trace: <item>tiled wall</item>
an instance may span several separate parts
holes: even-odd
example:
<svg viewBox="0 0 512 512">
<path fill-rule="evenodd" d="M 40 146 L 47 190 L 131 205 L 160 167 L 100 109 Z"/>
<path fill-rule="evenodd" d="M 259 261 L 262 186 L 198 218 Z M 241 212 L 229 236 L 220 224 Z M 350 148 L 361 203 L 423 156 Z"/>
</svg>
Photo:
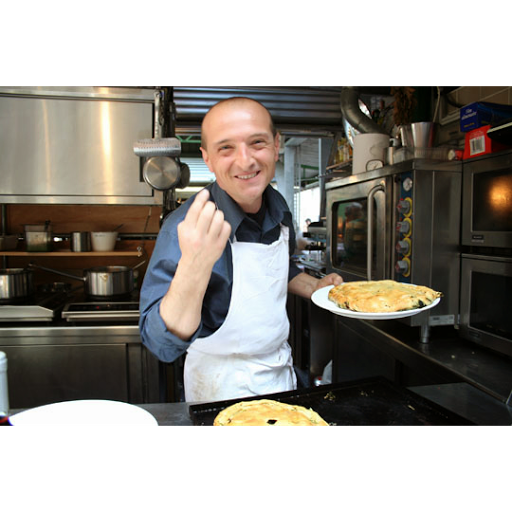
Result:
<svg viewBox="0 0 512 512">
<path fill-rule="evenodd" d="M 512 87 L 508 86 L 463 86 L 465 87 L 460 87 L 450 93 L 450 97 L 457 103 L 463 106 L 476 101 L 483 101 L 501 104 L 512 104 Z M 447 114 L 458 109 L 453 106 L 447 105 Z"/>
</svg>

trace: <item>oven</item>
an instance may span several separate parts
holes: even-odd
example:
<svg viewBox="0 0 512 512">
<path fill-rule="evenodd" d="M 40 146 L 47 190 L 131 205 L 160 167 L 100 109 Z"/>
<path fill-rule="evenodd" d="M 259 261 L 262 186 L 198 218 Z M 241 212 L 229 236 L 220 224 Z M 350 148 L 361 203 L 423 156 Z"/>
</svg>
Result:
<svg viewBox="0 0 512 512">
<path fill-rule="evenodd" d="M 464 162 L 463 187 L 462 245 L 471 248 L 512 248 L 512 150 L 469 160 Z"/>
<path fill-rule="evenodd" d="M 512 319 L 510 313 L 512 309 L 512 151 L 508 150 L 465 161 L 463 168 L 463 187 L 462 196 L 463 206 L 461 240 L 462 247 L 461 262 L 460 319 L 460 336 L 495 351 L 512 356 Z"/>
<path fill-rule="evenodd" d="M 463 254 L 461 258 L 461 269 L 462 276 L 461 287 L 460 335 L 478 344 L 512 357 L 512 258 L 473 254 Z"/>
<path fill-rule="evenodd" d="M 402 320 L 409 325 L 455 325 L 458 321 L 460 273 L 460 223 L 462 172 L 461 162 L 435 162 L 424 160 L 410 160 L 399 164 L 331 181 L 326 184 L 326 205 L 327 227 L 326 260 L 327 272 L 337 272 L 346 281 L 391 279 L 401 282 L 425 285 L 442 292 L 444 297 L 436 309 Z"/>
</svg>

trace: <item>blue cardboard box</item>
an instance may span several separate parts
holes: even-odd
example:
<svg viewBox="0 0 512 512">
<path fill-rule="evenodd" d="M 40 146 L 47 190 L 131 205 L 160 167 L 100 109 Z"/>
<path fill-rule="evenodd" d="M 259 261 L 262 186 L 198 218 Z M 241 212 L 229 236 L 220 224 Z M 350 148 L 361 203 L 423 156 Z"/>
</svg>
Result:
<svg viewBox="0 0 512 512">
<path fill-rule="evenodd" d="M 512 105 L 507 105 L 485 102 L 476 102 L 466 105 L 460 109 L 460 130 L 463 132 L 467 132 L 483 126 L 492 124 L 503 119 L 510 118 L 512 117 Z"/>
</svg>

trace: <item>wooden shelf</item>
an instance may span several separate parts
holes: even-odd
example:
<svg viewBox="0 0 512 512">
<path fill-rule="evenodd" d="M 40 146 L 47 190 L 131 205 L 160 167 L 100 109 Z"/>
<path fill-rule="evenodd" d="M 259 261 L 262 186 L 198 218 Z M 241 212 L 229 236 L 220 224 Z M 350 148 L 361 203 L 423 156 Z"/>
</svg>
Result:
<svg viewBox="0 0 512 512">
<path fill-rule="evenodd" d="M 0 252 L 0 256 L 34 257 L 110 257 L 108 256 L 117 257 L 121 256 L 128 257 L 140 257 L 144 254 L 140 251 L 116 251 L 102 252 L 98 251 L 84 252 L 75 252 L 68 250 L 61 251 L 43 252 L 3 251 Z"/>
</svg>

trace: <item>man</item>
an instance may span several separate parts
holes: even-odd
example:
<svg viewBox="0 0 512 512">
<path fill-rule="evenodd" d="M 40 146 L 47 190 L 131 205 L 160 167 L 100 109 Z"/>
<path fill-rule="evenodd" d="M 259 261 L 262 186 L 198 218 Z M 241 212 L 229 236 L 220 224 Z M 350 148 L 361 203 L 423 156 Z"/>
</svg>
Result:
<svg viewBox="0 0 512 512">
<path fill-rule="evenodd" d="M 170 362 L 187 351 L 184 369 L 185 400 L 190 401 L 212 401 L 291 390 L 297 386 L 288 342 L 289 324 L 286 312 L 287 291 L 309 298 L 316 289 L 342 281 L 336 273 L 319 280 L 302 272 L 289 261 L 295 247 L 292 217 L 283 197 L 269 185 L 274 176 L 279 153 L 279 136 L 275 131 L 269 112 L 259 102 L 246 98 L 230 98 L 213 106 L 203 119 L 201 152 L 209 170 L 215 174 L 216 181 L 169 215 L 162 226 L 141 291 L 141 313 L 140 328 L 142 341 L 160 360 Z"/>
</svg>

